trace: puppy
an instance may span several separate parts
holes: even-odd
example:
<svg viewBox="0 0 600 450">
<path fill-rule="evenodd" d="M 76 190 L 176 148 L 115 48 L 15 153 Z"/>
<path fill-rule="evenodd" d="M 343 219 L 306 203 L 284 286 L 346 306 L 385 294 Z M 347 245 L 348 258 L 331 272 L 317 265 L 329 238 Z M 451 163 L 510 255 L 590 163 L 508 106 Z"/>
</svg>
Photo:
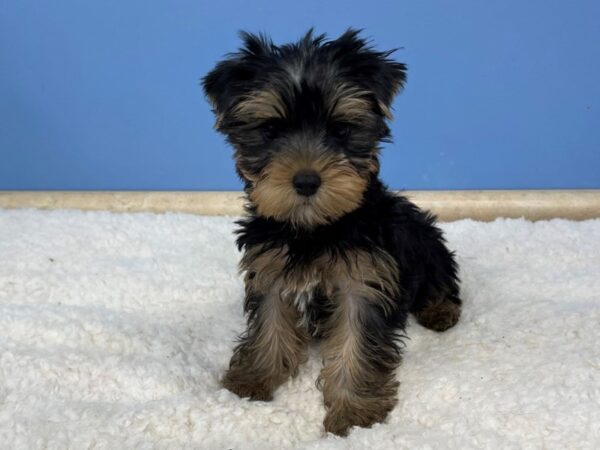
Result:
<svg viewBox="0 0 600 450">
<path fill-rule="evenodd" d="M 354 426 L 368 427 L 384 420 L 397 401 L 396 369 L 401 361 L 400 342 L 410 312 L 422 326 L 441 332 L 457 324 L 461 309 L 456 263 L 432 217 L 400 195 L 392 194 L 379 179 L 379 144 L 390 140 L 391 103 L 406 81 L 406 66 L 389 58 L 392 52 L 376 51 L 352 28 L 337 39 L 328 41 L 324 35 L 314 36 L 312 30 L 296 43 L 277 46 L 264 36 L 242 33 L 244 47 L 221 62 L 203 79 L 203 88 L 216 114 L 216 129 L 225 135 L 235 151 L 236 169 L 245 186 L 247 216 L 239 222 L 237 245 L 244 251 L 240 266 L 245 276 L 245 309 L 248 324 L 235 349 L 229 367 L 222 380 L 223 386 L 242 397 L 265 401 L 271 400 L 274 390 L 297 372 L 311 340 L 318 340 L 323 363 L 318 382 L 326 405 L 325 430 L 343 436 Z"/>
</svg>

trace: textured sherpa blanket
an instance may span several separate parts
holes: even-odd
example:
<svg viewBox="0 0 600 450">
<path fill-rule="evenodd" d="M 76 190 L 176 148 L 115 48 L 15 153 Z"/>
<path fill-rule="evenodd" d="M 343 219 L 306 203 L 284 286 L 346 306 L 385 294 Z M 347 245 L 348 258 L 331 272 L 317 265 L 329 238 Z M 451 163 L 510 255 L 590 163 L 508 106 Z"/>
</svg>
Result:
<svg viewBox="0 0 600 450">
<path fill-rule="evenodd" d="M 442 225 L 461 266 L 464 313 L 457 327 L 439 335 L 410 321 L 402 365 L 396 375 L 401 382 L 398 405 L 385 423 L 369 429 L 354 429 L 346 440 L 323 433 L 324 408 L 315 381 L 321 365 L 316 348 L 298 376 L 277 390 L 272 403 L 244 401 L 219 386 L 219 379 L 228 363 L 236 335 L 243 330 L 242 300 L 243 288 L 236 266 L 239 255 L 234 245 L 233 219 L 175 214 L 121 214 L 69 211 L 0 210 L 0 448 L 133 448 L 280 449 L 290 447 L 311 449 L 528 448 L 600 448 L 600 220 L 576 223 L 562 220 L 533 223 L 522 220 L 498 220 L 492 223 L 462 221 Z"/>
</svg>

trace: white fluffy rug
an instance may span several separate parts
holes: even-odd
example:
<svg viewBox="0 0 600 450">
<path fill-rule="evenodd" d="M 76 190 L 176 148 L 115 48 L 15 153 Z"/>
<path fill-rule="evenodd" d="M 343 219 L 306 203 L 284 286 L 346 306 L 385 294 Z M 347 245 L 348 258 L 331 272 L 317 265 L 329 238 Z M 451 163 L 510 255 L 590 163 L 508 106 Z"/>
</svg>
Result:
<svg viewBox="0 0 600 450">
<path fill-rule="evenodd" d="M 443 225 L 451 248 L 456 250 L 463 280 L 464 316 L 456 327 L 440 335 L 411 322 L 404 360 L 397 374 L 401 382 L 398 405 L 386 423 L 369 429 L 355 429 L 347 439 L 323 435 L 324 408 L 314 382 L 321 365 L 316 350 L 297 377 L 278 390 L 272 403 L 244 401 L 219 387 L 218 379 L 227 365 L 236 334 L 243 330 L 242 285 L 235 267 L 239 256 L 233 242 L 232 219 L 173 214 L 119 214 L 64 211 L 0 210 L 0 448 L 135 448 L 278 449 L 292 447 L 316 449 L 519 448 L 600 448 L 600 220 L 578 223 L 559 220 L 534 224 L 523 220 L 500 220 L 487 224 L 467 220 Z"/>
</svg>

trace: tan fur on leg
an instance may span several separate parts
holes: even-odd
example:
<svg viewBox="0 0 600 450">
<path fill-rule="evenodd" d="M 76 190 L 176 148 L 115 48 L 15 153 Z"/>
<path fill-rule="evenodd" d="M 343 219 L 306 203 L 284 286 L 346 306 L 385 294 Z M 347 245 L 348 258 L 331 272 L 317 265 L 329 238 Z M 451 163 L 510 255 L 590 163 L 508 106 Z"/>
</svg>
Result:
<svg viewBox="0 0 600 450">
<path fill-rule="evenodd" d="M 336 297 L 336 308 L 330 319 L 325 341 L 322 348 L 322 354 L 325 365 L 321 372 L 320 378 L 327 414 L 324 422 L 325 430 L 340 435 L 346 435 L 352 426 L 368 427 L 375 423 L 383 421 L 395 405 L 398 383 L 395 379 L 394 370 L 399 362 L 399 356 L 390 357 L 389 361 L 381 361 L 376 367 L 369 357 L 366 339 L 368 331 L 362 326 L 369 301 L 352 294 L 361 291 L 362 286 L 348 284 Z"/>
<path fill-rule="evenodd" d="M 255 317 L 251 321 L 247 334 L 232 356 L 229 368 L 222 381 L 224 387 L 242 397 L 248 397 L 253 400 L 259 400 L 268 401 L 272 399 L 273 391 L 280 385 L 287 380 L 290 375 L 295 375 L 299 366 L 306 358 L 305 349 L 308 338 L 306 331 L 298 326 L 299 316 L 297 309 L 279 296 L 278 288 L 274 288 L 272 292 L 265 296 L 255 313 Z"/>
</svg>

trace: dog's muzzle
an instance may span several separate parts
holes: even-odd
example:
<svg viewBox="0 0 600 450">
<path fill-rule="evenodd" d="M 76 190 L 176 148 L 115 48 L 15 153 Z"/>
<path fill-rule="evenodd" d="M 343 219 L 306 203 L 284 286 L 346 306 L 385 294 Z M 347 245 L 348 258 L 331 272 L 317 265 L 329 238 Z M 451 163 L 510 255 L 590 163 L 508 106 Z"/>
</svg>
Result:
<svg viewBox="0 0 600 450">
<path fill-rule="evenodd" d="M 295 189 L 298 194 L 302 196 L 309 197 L 315 194 L 318 190 L 321 184 L 321 178 L 318 173 L 313 170 L 301 170 L 294 176 L 292 182 Z"/>
</svg>

